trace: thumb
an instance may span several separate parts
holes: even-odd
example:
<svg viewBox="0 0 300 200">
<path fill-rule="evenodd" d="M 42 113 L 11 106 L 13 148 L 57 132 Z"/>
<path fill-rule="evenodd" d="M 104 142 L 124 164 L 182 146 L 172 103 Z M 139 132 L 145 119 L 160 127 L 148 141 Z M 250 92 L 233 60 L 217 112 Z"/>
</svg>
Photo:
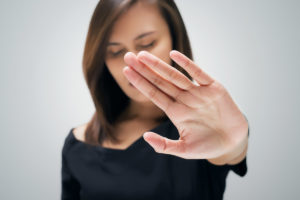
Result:
<svg viewBox="0 0 300 200">
<path fill-rule="evenodd" d="M 152 147 L 156 152 L 160 153 L 176 155 L 177 156 L 184 153 L 184 141 L 182 140 L 175 140 L 169 139 L 158 134 L 153 132 L 145 132 L 143 135 L 143 137 Z"/>
</svg>

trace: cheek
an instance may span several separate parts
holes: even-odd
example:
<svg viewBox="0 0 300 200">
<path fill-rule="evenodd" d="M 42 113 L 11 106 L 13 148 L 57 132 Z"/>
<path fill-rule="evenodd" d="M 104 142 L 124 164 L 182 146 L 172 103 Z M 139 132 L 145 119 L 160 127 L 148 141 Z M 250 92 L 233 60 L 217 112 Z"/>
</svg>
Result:
<svg viewBox="0 0 300 200">
<path fill-rule="evenodd" d="M 116 60 L 112 61 L 106 61 L 106 65 L 108 69 L 112 76 L 118 84 L 121 84 L 123 82 L 124 76 L 122 73 L 122 68 L 124 67 L 121 63 Z"/>
<path fill-rule="evenodd" d="M 170 59 L 169 54 L 172 49 L 171 41 L 168 39 L 164 39 L 166 40 L 162 40 L 157 46 L 154 50 L 155 51 L 151 52 L 153 54 L 164 61 L 165 62 L 169 64 L 171 64 L 171 57 Z"/>
</svg>

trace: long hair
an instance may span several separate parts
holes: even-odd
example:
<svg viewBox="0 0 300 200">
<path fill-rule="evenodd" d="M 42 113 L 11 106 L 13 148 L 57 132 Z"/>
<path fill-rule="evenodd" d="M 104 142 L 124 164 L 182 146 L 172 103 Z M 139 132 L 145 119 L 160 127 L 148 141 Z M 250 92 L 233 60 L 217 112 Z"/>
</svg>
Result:
<svg viewBox="0 0 300 200">
<path fill-rule="evenodd" d="M 95 111 L 92 117 L 88 123 L 85 132 L 85 142 L 92 145 L 101 145 L 105 138 L 109 138 L 115 141 L 119 140 L 112 134 L 114 129 L 114 123 L 118 117 L 129 104 L 129 98 L 121 89 L 108 70 L 104 60 L 108 41 L 114 24 L 120 15 L 121 15 L 133 5 L 142 0 L 101 0 L 97 5 L 92 16 L 89 26 L 84 49 L 83 60 L 83 69 L 84 77 L 91 95 L 95 107 Z M 162 16 L 168 24 L 172 39 L 173 49 L 177 50 L 184 54 L 188 57 L 193 60 L 191 48 L 187 32 L 183 20 L 177 7 L 173 0 L 144 0 L 150 3 L 155 3 L 159 9 Z M 179 70 L 191 80 L 192 80 L 189 74 L 173 61 L 172 62 L 172 66 Z"/>
</svg>

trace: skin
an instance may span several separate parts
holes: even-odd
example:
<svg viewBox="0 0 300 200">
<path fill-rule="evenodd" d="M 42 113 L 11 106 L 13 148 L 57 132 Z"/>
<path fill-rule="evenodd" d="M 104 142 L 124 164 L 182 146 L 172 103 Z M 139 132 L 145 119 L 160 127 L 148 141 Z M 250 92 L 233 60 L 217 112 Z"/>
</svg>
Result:
<svg viewBox="0 0 300 200">
<path fill-rule="evenodd" d="M 120 87 L 131 100 L 130 108 L 125 112 L 140 118 L 151 120 L 156 117 L 163 115 L 163 111 L 160 109 L 150 100 L 134 87 L 130 86 L 130 83 L 122 72 L 123 69 L 126 65 L 124 58 L 125 53 L 130 51 L 137 54 L 140 50 L 146 50 L 157 56 L 165 62 L 168 63 L 172 63 L 168 53 L 172 50 L 172 42 L 170 33 L 167 24 L 160 14 L 156 6 L 152 5 L 146 4 L 141 1 L 136 4 L 120 17 L 114 25 L 112 33 L 109 40 L 109 44 L 107 48 L 107 54 L 105 62 L 110 72 Z M 142 35 L 139 39 L 135 40 L 135 38 L 145 33 L 147 35 Z M 136 112 L 142 110 L 145 112 Z M 124 118 L 130 118 L 128 115 Z M 113 54 L 117 53 L 117 55 Z"/>
<path fill-rule="evenodd" d="M 160 14 L 156 6 L 139 1 L 120 17 L 118 19 L 114 25 L 109 40 L 109 44 L 107 48 L 105 60 L 106 65 L 109 71 L 117 83 L 123 91 L 129 98 L 130 102 L 127 108 L 119 117 L 115 126 L 114 136 L 115 134 L 121 142 L 121 143 L 116 144 L 106 139 L 102 144 L 103 147 L 118 149 L 125 149 L 142 136 L 144 132 L 151 129 L 160 123 L 157 119 L 166 114 L 148 98 L 139 91 L 135 87 L 131 86 L 128 80 L 122 72 L 125 65 L 124 56 L 127 52 L 139 53 L 142 50 L 146 50 L 159 57 L 167 63 L 172 63 L 168 53 L 172 48 L 171 36 L 167 24 Z M 74 129 L 74 134 L 77 139 L 84 142 L 84 133 L 87 126 L 87 123 Z"/>
<path fill-rule="evenodd" d="M 232 164 L 237 164 L 245 158 L 248 146 L 248 122 L 223 85 L 210 76 L 191 60 L 180 52 L 172 50 L 171 37 L 166 24 L 155 6 L 138 3 L 127 12 L 116 22 L 109 42 L 117 42 L 121 45 L 108 47 L 108 51 L 125 49 L 119 57 L 106 57 L 106 63 L 109 70 L 121 88 L 131 100 L 130 106 L 122 116 L 120 127 L 138 131 L 130 134 L 138 135 L 144 132 L 143 137 L 157 153 L 169 154 L 188 159 L 206 159 L 213 164 L 217 165 Z M 155 118 L 166 114 L 176 127 L 180 136 L 179 140 L 172 140 L 155 133 L 146 131 L 154 124 Z M 158 33 L 155 38 L 158 41 L 155 46 L 148 49 L 140 48 L 140 41 L 136 42 L 132 39 L 142 33 L 153 29 Z M 187 77 L 170 65 L 171 59 L 186 70 L 193 78 L 194 82 L 190 81 Z M 122 132 L 120 128 L 119 135 L 132 140 L 126 144 L 131 144 L 135 137 L 128 135 L 128 131 Z M 136 87 L 130 87 L 129 82 Z M 138 129 L 130 129 L 138 126 Z"/>
<path fill-rule="evenodd" d="M 142 50 L 146 50 L 159 57 L 167 63 L 172 63 L 168 53 L 172 48 L 171 36 L 167 25 L 165 21 L 161 16 L 156 6 L 154 5 L 146 4 L 142 1 L 139 1 L 120 17 L 118 19 L 114 25 L 109 40 L 110 45 L 107 48 L 105 60 L 106 65 L 111 74 L 125 94 L 129 97 L 130 103 L 127 109 L 120 116 L 115 126 L 115 135 L 123 142 L 116 144 L 106 139 L 102 144 L 103 147 L 118 149 L 125 149 L 131 145 L 136 140 L 142 136 L 144 132 L 151 129 L 160 123 L 157 119 L 166 114 L 148 98 L 139 91 L 135 87 L 131 86 L 128 80 L 122 72 L 125 65 L 127 65 L 124 60 L 124 55 L 128 52 L 138 53 Z M 86 123 L 74 129 L 74 136 L 79 140 L 84 142 L 84 134 L 88 124 Z M 139 36 L 139 39 L 134 40 Z"/>
</svg>

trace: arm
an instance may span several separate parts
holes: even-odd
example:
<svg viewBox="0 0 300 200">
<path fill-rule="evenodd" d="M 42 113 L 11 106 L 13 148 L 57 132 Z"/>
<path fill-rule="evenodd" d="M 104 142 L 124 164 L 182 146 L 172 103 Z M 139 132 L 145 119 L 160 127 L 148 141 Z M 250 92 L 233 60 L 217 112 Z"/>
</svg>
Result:
<svg viewBox="0 0 300 200">
<path fill-rule="evenodd" d="M 62 156 L 62 160 L 61 177 L 61 200 L 79 200 L 80 198 L 80 185 L 79 183 L 71 173 L 71 172 L 66 161 L 66 159 L 63 152 Z"/>
</svg>

